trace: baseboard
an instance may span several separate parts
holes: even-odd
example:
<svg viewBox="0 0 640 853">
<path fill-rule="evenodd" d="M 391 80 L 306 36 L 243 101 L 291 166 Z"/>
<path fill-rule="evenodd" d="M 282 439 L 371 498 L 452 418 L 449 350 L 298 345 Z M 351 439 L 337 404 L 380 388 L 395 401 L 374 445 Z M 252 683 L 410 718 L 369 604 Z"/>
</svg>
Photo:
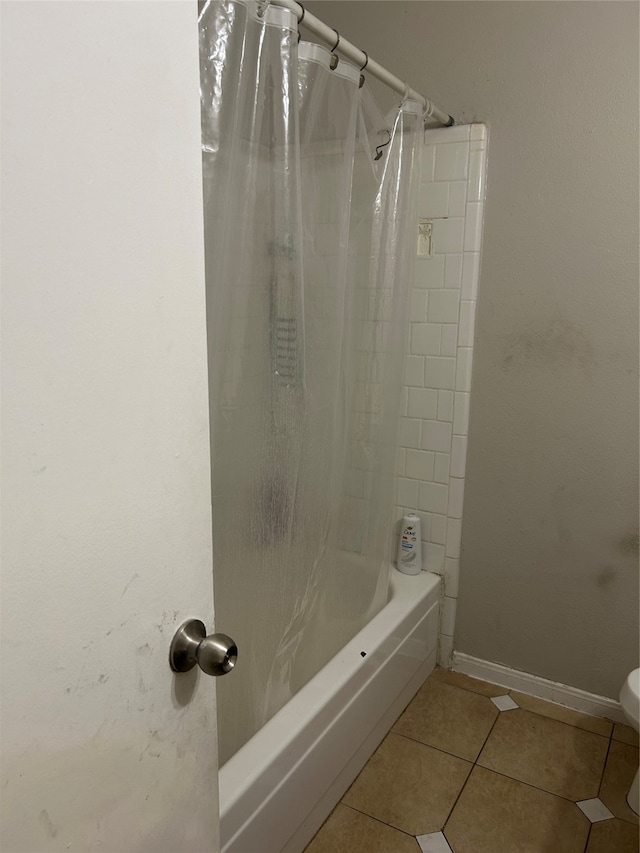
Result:
<svg viewBox="0 0 640 853">
<path fill-rule="evenodd" d="M 455 671 L 542 699 L 548 700 L 590 715 L 607 718 L 615 722 L 627 723 L 619 701 L 589 693 L 574 687 L 554 682 L 532 674 L 516 670 L 504 665 L 484 660 L 459 652 L 453 651 L 451 668 Z"/>
</svg>

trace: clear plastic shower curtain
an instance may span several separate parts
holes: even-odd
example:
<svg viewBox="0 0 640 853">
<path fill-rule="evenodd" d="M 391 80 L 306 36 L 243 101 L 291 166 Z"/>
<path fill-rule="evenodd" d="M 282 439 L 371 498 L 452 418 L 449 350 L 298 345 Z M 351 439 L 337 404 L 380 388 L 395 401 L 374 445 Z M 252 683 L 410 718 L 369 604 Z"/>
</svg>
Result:
<svg viewBox="0 0 640 853">
<path fill-rule="evenodd" d="M 233 636 L 241 650 L 238 666 L 218 687 L 220 757 L 224 763 L 383 607 L 387 598 L 394 466 L 406 329 L 416 155 L 421 126 L 419 105 L 406 102 L 392 117 L 383 117 L 359 81 L 359 71 L 341 60 L 333 71 L 328 50 L 298 40 L 296 16 L 282 8 L 244 0 L 207 0 L 200 10 L 202 126 L 211 422 L 214 578 L 217 627 Z"/>
</svg>

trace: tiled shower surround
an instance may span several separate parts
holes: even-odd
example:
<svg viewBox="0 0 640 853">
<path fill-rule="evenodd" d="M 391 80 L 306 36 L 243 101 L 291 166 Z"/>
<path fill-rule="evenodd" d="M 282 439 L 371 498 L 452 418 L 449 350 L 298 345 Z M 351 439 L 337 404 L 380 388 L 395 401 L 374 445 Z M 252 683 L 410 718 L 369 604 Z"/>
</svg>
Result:
<svg viewBox="0 0 640 853">
<path fill-rule="evenodd" d="M 406 359 L 402 413 L 397 462 L 397 497 L 396 518 L 413 511 L 421 518 L 424 569 L 444 575 L 444 592 L 439 643 L 439 663 L 447 667 L 452 651 L 458 589 L 460 550 L 476 305 L 483 216 L 488 135 L 486 125 L 474 124 L 426 131 L 422 157 L 422 173 L 418 215 L 423 236 L 419 241 L 412 285 L 408 353 Z"/>
</svg>

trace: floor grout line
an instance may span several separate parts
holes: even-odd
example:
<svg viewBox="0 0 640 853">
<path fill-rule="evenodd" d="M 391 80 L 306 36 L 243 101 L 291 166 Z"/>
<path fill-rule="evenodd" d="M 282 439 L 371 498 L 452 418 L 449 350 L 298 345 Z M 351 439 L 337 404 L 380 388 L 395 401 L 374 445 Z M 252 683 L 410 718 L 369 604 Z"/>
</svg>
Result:
<svg viewBox="0 0 640 853">
<path fill-rule="evenodd" d="M 444 830 L 466 786 L 472 774 L 474 767 L 477 766 L 477 762 L 487 741 L 491 734 L 499 716 L 499 712 L 492 724 L 491 728 L 480 749 L 473 763 L 470 771 L 457 796 L 444 822 L 442 830 L 444 836 Z"/>
<path fill-rule="evenodd" d="M 604 775 L 609 757 L 611 746 L 613 741 L 612 737 L 613 735 L 613 731 L 611 737 L 610 737 L 605 759 L 600 777 L 598 788 L 598 796 L 599 798 L 604 778 Z"/>
<path fill-rule="evenodd" d="M 473 694 L 478 695 L 491 699 L 492 697 L 487 696 L 486 694 L 461 685 L 452 684 L 444 679 L 435 678 L 434 681 L 445 684 L 448 686 L 468 692 Z M 501 687 L 501 685 L 493 684 L 489 682 L 484 682 L 493 687 Z M 432 676 L 430 675 L 425 681 L 429 680 Z M 507 693 L 508 693 L 508 688 L 504 688 Z M 506 694 L 500 694 L 505 696 Z"/>
<path fill-rule="evenodd" d="M 391 729 L 389 733 L 409 740 L 413 742 L 437 751 L 449 756 L 473 765 L 474 761 L 471 759 L 463 757 L 451 752 L 420 740 L 419 739 Z"/>
<path fill-rule="evenodd" d="M 357 808 L 341 801 L 340 802 L 341 804 L 352 810 L 388 827 L 393 830 L 415 840 L 416 836 L 389 823 Z"/>
<path fill-rule="evenodd" d="M 548 790 L 539 786 L 514 777 L 493 768 L 482 765 L 480 759 L 495 729 L 497 723 L 503 712 L 499 710 L 492 722 L 489 730 L 482 742 L 475 759 L 469 759 L 410 735 L 395 730 L 394 727 L 404 714 L 405 708 L 394 722 L 383 741 L 390 733 L 453 758 L 465 762 L 469 767 L 467 775 L 456 796 L 444 820 L 441 828 L 431 831 L 442 833 L 453 853 L 453 849 L 445 832 L 445 828 L 457 806 L 466 788 L 473 773 L 474 768 L 478 767 L 487 772 L 522 785 L 528 788 L 545 794 L 567 803 L 571 803 L 577 808 L 577 801 Z M 606 768 L 614 738 L 615 727 L 612 720 L 609 736 L 604 735 L 562 720 L 558 720 L 551 716 L 517 706 L 522 710 L 535 716 L 556 722 L 573 729 L 589 734 L 595 735 L 608 741 L 607 747 L 599 778 L 596 797 L 599 797 L 603 782 Z M 354 780 L 336 806 L 343 805 L 352 811 L 383 825 L 393 831 L 398 832 L 414 840 L 418 849 L 420 846 L 416 835 L 403 829 L 343 801 L 356 780 Z M 459 685 L 451 684 L 443 680 L 440 683 L 471 695 L 478 696 L 490 700 L 494 698 Z M 590 821 L 583 853 L 587 852 L 592 832 L 593 825 Z M 505 693 L 500 695 L 510 695 L 512 690 L 505 688 Z M 371 759 L 371 756 L 360 772 L 362 773 Z M 425 681 L 420 689 L 430 680 L 431 674 Z M 407 705 L 407 708 L 414 700 L 415 696 Z M 603 717 L 594 717 L 594 719 L 607 719 Z M 436 677 L 433 681 L 440 681 Z M 625 821 L 633 825 L 632 821 Z M 382 741 L 378 748 L 382 745 Z"/>
<path fill-rule="evenodd" d="M 478 767 L 485 771 L 526 786 L 533 789 L 557 798 L 574 805 L 578 808 L 576 801 L 539 787 L 515 778 L 508 775 L 482 765 L 478 764 L 476 760 L 472 765 L 471 769 L 456 798 L 440 830 L 435 830 L 432 832 L 442 832 L 450 847 L 451 845 L 446 835 L 445 828 L 458 802 L 470 779 L 474 767 Z M 384 821 L 366 812 L 340 801 L 340 803 L 354 811 L 372 819 L 394 830 L 415 839 L 417 837 L 410 833 Z M 586 853 L 593 824 L 590 822 L 587 838 L 584 850 Z M 612 819 L 617 819 L 615 814 Z M 419 740 L 413 742 L 422 743 Z M 450 755 L 451 753 L 444 753 Z M 633 824 L 630 820 L 629 823 Z M 412 740 L 412 738 L 406 738 Z M 443 752 L 443 750 L 437 750 Z M 451 848 L 454 853 L 453 848 Z"/>
<path fill-rule="evenodd" d="M 463 759 L 456 755 L 439 748 L 423 742 L 409 736 L 394 732 L 396 734 L 422 746 L 426 746 L 444 754 L 461 760 L 471 765 L 471 769 L 457 796 L 455 801 L 448 814 L 442 827 L 444 827 L 451 816 L 460 797 L 470 779 L 473 768 L 478 767 L 483 770 L 509 780 L 523 785 L 532 789 L 572 804 L 577 806 L 577 801 L 525 781 L 521 780 L 492 768 L 486 767 L 478 762 L 481 752 L 479 754 L 477 759 L 473 762 L 467 759 Z M 404 834 L 409 834 L 392 825 L 372 816 L 365 812 L 360 812 L 385 824 L 398 831 L 404 832 Z M 352 806 L 348 806 L 356 811 L 361 811 Z M 485 745 L 491 733 L 491 731 L 485 741 Z M 346 802 L 342 804 L 348 805 Z M 496 722 L 495 720 L 492 729 Z"/>
<path fill-rule="evenodd" d="M 499 717 L 499 713 L 492 725 L 491 731 L 489 732 L 477 757 L 474 761 L 460 756 L 454 753 L 445 750 L 432 744 L 429 744 L 414 737 L 392 730 L 388 732 L 421 745 L 458 759 L 472 765 L 472 769 L 476 766 L 495 774 L 527 786 L 531 788 L 558 798 L 571 803 L 575 804 L 580 801 L 573 800 L 569 798 L 538 786 L 509 775 L 490 767 L 486 767 L 478 762 L 484 748 Z M 598 790 L 599 793 L 602 782 L 602 778 L 604 773 L 604 768 L 606 765 L 606 759 L 602 769 Z M 471 774 L 471 771 L 463 786 L 466 786 Z"/>
<path fill-rule="evenodd" d="M 603 735 L 588 729 L 586 729 L 541 713 L 518 706 L 518 709 L 534 715 L 569 727 L 604 739 L 610 739 L 612 735 Z M 607 719 L 600 717 L 594 717 L 594 719 Z M 565 707 L 564 705 L 559 707 Z"/>
<path fill-rule="evenodd" d="M 471 776 L 473 770 L 474 764 L 468 774 L 457 796 L 443 823 L 442 829 L 440 830 L 444 835 L 444 830 L 466 786 Z"/>
<path fill-rule="evenodd" d="M 302 852 L 303 853 L 310 847 L 313 842 L 325 826 L 336 810 L 337 810 L 338 806 L 342 804 L 342 800 L 339 800 L 332 809 L 323 822 L 317 830 L 311 839 L 307 844 Z"/>
<path fill-rule="evenodd" d="M 519 709 L 543 718 L 545 719 L 549 719 L 576 729 L 605 738 L 610 738 L 613 736 L 614 726 L 614 722 L 605 717 L 587 714 L 557 703 L 552 702 L 552 700 L 540 700 L 543 701 L 547 701 L 551 704 L 556 704 L 561 707 L 578 714 L 583 713 L 584 715 L 593 719 L 601 720 L 605 720 L 611 724 L 611 733 L 608 735 L 604 735 L 582 727 L 549 716 L 542 713 L 524 708 L 518 705 Z M 433 680 L 445 684 L 450 687 L 452 687 L 477 696 L 490 699 L 499 697 L 490 697 L 485 694 L 460 685 L 455 685 L 443 680 L 437 678 Z M 504 687 L 505 693 L 500 695 L 507 695 L 511 697 L 512 689 L 519 693 L 523 693 L 524 692 L 513 689 Z M 483 682 L 494 687 L 502 687 L 501 685 L 490 683 L 492 682 Z M 427 680 L 432 677 L 430 675 Z M 527 696 L 531 694 L 523 694 Z M 533 696 L 531 698 L 539 698 Z"/>
<path fill-rule="evenodd" d="M 586 713 L 552 701 L 547 699 L 542 699 L 539 701 L 546 701 L 553 705 L 564 708 L 577 714 L 583 714 L 587 717 L 598 720 L 605 720 L 611 724 L 611 733 L 608 735 L 603 735 L 597 732 L 587 729 L 581 727 L 546 715 L 539 712 L 520 707 L 521 709 L 545 718 L 554 720 L 556 722 L 560 722 L 573 728 L 576 728 L 591 734 L 596 734 L 601 737 L 607 738 L 612 737 L 614 730 L 615 722 L 606 717 Z M 436 678 L 434 680 L 475 695 L 490 699 L 499 697 L 490 697 L 483 693 L 464 686 L 450 683 L 443 679 Z M 513 688 L 502 687 L 501 685 L 490 682 L 482 682 L 492 687 L 499 687 L 505 690 L 505 693 L 499 695 L 507 695 L 511 696 L 512 691 L 530 696 L 535 699 L 539 697 L 524 693 L 524 691 Z"/>
<path fill-rule="evenodd" d="M 591 822 L 588 832 L 587 837 L 584 848 L 584 853 L 587 853 L 588 848 L 591 834 L 592 828 L 594 824 L 592 823 Z"/>
<path fill-rule="evenodd" d="M 572 804 L 578 808 L 577 803 L 583 800 L 574 800 L 556 793 L 547 790 L 538 786 L 510 776 L 507 774 L 484 766 L 478 763 L 478 767 L 486 771 L 518 783 L 551 796 Z M 593 799 L 591 798 L 582 798 L 585 799 Z"/>
<path fill-rule="evenodd" d="M 498 709 L 498 713 L 495 718 L 489 731 L 474 761 L 474 766 L 476 765 L 488 741 L 491 736 L 498 721 L 500 717 L 502 712 Z"/>
</svg>

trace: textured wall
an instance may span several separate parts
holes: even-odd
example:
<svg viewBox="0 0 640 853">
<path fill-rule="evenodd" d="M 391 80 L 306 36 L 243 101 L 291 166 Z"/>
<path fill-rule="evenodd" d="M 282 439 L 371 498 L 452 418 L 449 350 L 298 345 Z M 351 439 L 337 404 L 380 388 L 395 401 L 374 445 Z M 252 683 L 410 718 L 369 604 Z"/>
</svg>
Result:
<svg viewBox="0 0 640 853">
<path fill-rule="evenodd" d="M 628 671 L 638 665 L 638 128 L 638 4 L 623 2 L 311 2 L 308 7 L 461 121 L 485 121 L 490 127 L 488 188 L 476 339 L 456 648 L 462 651 L 613 698 Z"/>
</svg>

